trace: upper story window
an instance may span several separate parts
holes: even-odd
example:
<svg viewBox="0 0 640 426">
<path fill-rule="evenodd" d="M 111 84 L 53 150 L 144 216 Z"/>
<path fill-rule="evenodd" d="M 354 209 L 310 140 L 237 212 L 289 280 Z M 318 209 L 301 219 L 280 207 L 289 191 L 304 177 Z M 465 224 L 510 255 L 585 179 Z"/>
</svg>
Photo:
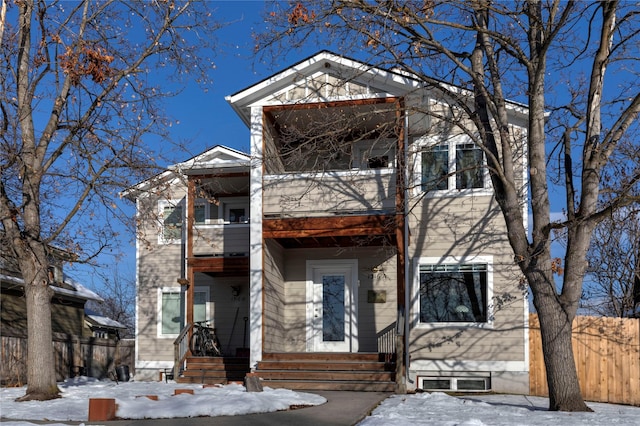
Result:
<svg viewBox="0 0 640 426">
<path fill-rule="evenodd" d="M 183 209 L 181 204 L 171 204 L 168 202 L 161 202 L 162 226 L 162 238 L 163 242 L 180 241 L 182 237 L 183 215 Z"/>
<path fill-rule="evenodd" d="M 474 144 L 459 139 L 450 142 L 433 145 L 423 148 L 420 154 L 421 180 L 421 187 L 424 192 L 436 191 L 482 189 L 488 188 L 488 182 L 483 151 Z"/>
<path fill-rule="evenodd" d="M 354 152 L 354 156 L 352 164 L 353 169 L 354 168 L 363 170 L 395 168 L 395 148 L 392 140 L 383 140 L 379 141 L 365 141 L 357 143 Z"/>
<path fill-rule="evenodd" d="M 214 203 L 203 199 L 197 199 L 194 208 L 194 220 L 196 225 L 228 224 L 249 223 L 249 197 L 220 197 Z"/>
<path fill-rule="evenodd" d="M 206 223 L 206 220 L 208 216 L 209 206 L 210 205 L 198 201 L 194 206 L 194 220 L 196 224 L 202 224 Z"/>
</svg>

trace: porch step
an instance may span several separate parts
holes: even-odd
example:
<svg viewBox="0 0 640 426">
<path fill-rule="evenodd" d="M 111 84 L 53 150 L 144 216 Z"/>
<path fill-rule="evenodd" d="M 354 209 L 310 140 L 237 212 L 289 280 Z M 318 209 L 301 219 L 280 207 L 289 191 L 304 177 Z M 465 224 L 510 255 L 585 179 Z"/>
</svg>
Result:
<svg viewBox="0 0 640 426">
<path fill-rule="evenodd" d="M 188 357 L 186 360 L 186 367 L 179 377 L 176 378 L 176 382 L 181 383 L 223 384 L 226 384 L 233 381 L 243 382 L 246 373 L 249 372 L 249 359 L 242 357 Z"/>
<path fill-rule="evenodd" d="M 262 359 L 258 364 L 256 372 L 262 380 L 263 385 L 275 388 L 286 388 L 298 390 L 341 390 L 364 391 L 395 391 L 395 359 L 392 355 L 373 353 L 264 353 Z"/>
<path fill-rule="evenodd" d="M 262 385 L 272 388 L 283 388 L 292 390 L 313 391 L 350 391 L 373 392 L 393 392 L 397 389 L 395 382 L 372 382 L 368 381 L 364 382 L 351 381 L 300 381 L 278 380 L 263 380 Z"/>
</svg>

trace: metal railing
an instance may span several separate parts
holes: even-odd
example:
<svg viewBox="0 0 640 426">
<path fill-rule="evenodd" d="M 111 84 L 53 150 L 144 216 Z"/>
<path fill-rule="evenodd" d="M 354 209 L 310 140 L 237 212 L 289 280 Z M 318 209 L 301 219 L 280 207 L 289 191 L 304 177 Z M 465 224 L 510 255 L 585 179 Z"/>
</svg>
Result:
<svg viewBox="0 0 640 426">
<path fill-rule="evenodd" d="M 396 324 L 394 323 L 388 326 L 379 332 L 377 334 L 378 353 L 384 354 L 388 355 L 395 354 L 396 350 Z"/>
</svg>

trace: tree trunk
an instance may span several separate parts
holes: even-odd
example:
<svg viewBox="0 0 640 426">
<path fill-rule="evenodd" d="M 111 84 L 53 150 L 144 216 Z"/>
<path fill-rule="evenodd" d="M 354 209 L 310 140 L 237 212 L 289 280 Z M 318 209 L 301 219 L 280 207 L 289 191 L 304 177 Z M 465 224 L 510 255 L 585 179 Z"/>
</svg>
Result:
<svg viewBox="0 0 640 426">
<path fill-rule="evenodd" d="M 549 411 L 593 411 L 585 404 L 581 394 L 572 346 L 572 324 L 574 317 L 562 307 L 554 291 L 546 292 L 539 291 L 534 293 L 534 303 L 539 317 L 542 342 L 542 347 L 549 392 Z M 540 288 L 545 287 L 549 289 L 555 284 L 537 274 L 535 284 Z M 533 278 L 529 278 L 529 283 L 534 283 Z"/>
<path fill-rule="evenodd" d="M 28 327 L 27 356 L 27 389 L 25 395 L 17 399 L 18 401 L 37 400 L 50 400 L 60 396 L 56 381 L 56 373 L 53 343 L 51 315 L 51 300 L 53 292 L 49 285 L 48 273 L 47 268 L 31 266 L 28 268 L 22 267 L 25 284 L 25 295 L 27 311 Z"/>
</svg>

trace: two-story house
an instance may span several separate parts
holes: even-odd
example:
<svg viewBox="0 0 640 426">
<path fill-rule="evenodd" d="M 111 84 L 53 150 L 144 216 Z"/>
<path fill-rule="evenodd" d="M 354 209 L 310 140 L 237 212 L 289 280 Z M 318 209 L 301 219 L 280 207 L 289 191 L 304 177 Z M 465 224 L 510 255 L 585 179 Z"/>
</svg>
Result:
<svg viewBox="0 0 640 426">
<path fill-rule="evenodd" d="M 429 390 L 489 390 L 528 393 L 527 299 L 507 239 L 504 222 L 493 194 L 483 151 L 473 144 L 465 132 L 468 122 L 460 111 L 451 107 L 445 95 L 404 73 L 379 68 L 323 51 L 226 98 L 250 131 L 250 155 L 219 145 L 125 192 L 138 205 L 136 378 L 158 378 L 158 372 L 176 366 L 177 380 L 222 381 L 237 377 L 229 371 L 252 369 L 270 386 L 300 389 Z M 194 321 L 212 320 L 225 356 L 215 361 L 190 357 L 187 343 Z M 526 131 L 526 108 L 516 103 L 509 106 L 515 152 L 522 167 L 522 189 L 526 187 L 522 137 Z M 213 373 L 216 361 L 226 373 Z"/>
</svg>

